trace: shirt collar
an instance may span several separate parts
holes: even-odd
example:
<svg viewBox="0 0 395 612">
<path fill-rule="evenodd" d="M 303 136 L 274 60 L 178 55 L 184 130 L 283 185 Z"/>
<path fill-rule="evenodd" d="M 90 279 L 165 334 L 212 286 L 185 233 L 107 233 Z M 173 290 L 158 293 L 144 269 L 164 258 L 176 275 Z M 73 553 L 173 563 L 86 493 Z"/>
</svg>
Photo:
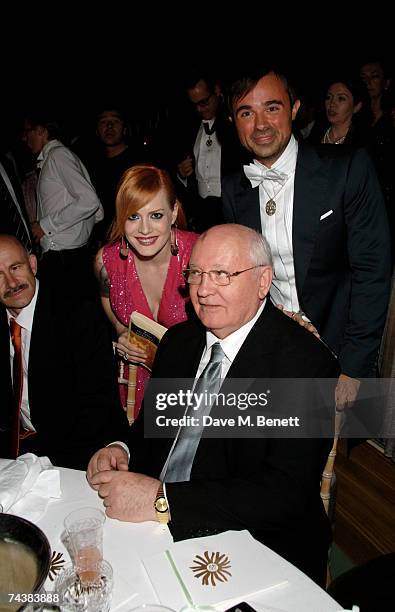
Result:
<svg viewBox="0 0 395 612">
<path fill-rule="evenodd" d="M 46 157 L 51 149 L 57 146 L 62 146 L 62 144 L 59 140 L 55 139 L 53 139 L 46 143 L 39 154 L 37 158 L 37 163 L 43 161 Z"/>
<path fill-rule="evenodd" d="M 39 281 L 36 277 L 36 283 L 35 292 L 33 297 L 30 303 L 26 307 L 25 306 L 14 320 L 23 328 L 31 333 L 32 330 L 34 314 L 37 300 L 39 285 Z M 7 308 L 7 313 L 8 325 L 11 318 L 15 318 L 11 314 Z"/>
<path fill-rule="evenodd" d="M 217 118 L 213 118 L 209 120 L 202 120 L 201 125 L 202 129 L 204 123 L 208 124 L 209 128 L 210 129 L 211 129 L 216 119 Z"/>
<path fill-rule="evenodd" d="M 298 144 L 294 136 L 291 133 L 291 137 L 286 148 L 280 156 L 276 161 L 270 168 L 284 173 L 288 175 L 288 176 L 295 172 L 297 158 L 298 148 Z M 259 168 L 263 165 L 258 161 L 254 159 L 254 164 Z"/>
<path fill-rule="evenodd" d="M 212 347 L 214 343 L 219 342 L 224 353 L 228 360 L 232 363 L 244 341 L 264 309 L 266 303 L 266 299 L 266 297 L 253 318 L 237 330 L 233 332 L 224 339 L 220 339 L 210 331 L 206 331 L 206 352 Z"/>
</svg>

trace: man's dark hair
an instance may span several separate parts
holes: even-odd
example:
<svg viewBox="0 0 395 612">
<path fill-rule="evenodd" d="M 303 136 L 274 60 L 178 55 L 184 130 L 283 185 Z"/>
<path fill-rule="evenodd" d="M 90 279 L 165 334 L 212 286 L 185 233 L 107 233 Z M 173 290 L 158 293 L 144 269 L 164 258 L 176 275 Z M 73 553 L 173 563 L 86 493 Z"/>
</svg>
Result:
<svg viewBox="0 0 395 612">
<path fill-rule="evenodd" d="M 61 140 L 64 138 L 64 134 L 59 122 L 51 113 L 43 111 L 30 111 L 25 115 L 25 119 L 33 129 L 39 126 L 44 127 L 48 132 L 48 139 L 50 140 L 57 139 Z"/>
<path fill-rule="evenodd" d="M 95 108 L 95 117 L 97 122 L 102 114 L 110 112 L 116 113 L 125 124 L 127 121 L 126 113 L 122 105 L 116 102 L 105 101 Z"/>
<path fill-rule="evenodd" d="M 210 93 L 214 93 L 215 87 L 219 84 L 217 79 L 212 75 L 202 72 L 197 71 L 192 73 L 184 79 L 183 88 L 187 90 L 193 89 L 199 81 L 203 81 L 207 86 L 207 88 Z"/>
<path fill-rule="evenodd" d="M 235 80 L 233 82 L 230 87 L 227 98 L 228 106 L 230 113 L 233 114 L 233 105 L 245 96 L 257 85 L 258 81 L 269 74 L 273 74 L 281 80 L 287 91 L 292 109 L 297 97 L 295 90 L 287 78 L 281 73 L 272 68 L 270 68 L 257 70 L 250 74 L 242 76 Z"/>
</svg>

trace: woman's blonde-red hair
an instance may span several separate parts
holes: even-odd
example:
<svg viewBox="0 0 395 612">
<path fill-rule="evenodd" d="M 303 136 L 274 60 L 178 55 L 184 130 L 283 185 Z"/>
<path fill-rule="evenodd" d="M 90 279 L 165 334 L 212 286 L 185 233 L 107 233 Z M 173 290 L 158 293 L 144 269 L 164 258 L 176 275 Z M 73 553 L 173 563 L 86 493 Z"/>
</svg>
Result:
<svg viewBox="0 0 395 612">
<path fill-rule="evenodd" d="M 113 243 L 119 240 L 124 234 L 124 230 L 126 221 L 130 215 L 135 213 L 151 201 L 162 188 L 167 195 L 169 206 L 173 210 L 177 202 L 178 205 L 178 212 L 176 222 L 178 228 L 185 229 L 186 225 L 185 216 L 181 204 L 177 198 L 174 187 L 169 175 L 165 170 L 152 165 L 145 164 L 141 164 L 130 167 L 123 175 L 119 184 L 116 199 L 116 215 L 113 222 L 108 236 L 109 242 Z"/>
</svg>

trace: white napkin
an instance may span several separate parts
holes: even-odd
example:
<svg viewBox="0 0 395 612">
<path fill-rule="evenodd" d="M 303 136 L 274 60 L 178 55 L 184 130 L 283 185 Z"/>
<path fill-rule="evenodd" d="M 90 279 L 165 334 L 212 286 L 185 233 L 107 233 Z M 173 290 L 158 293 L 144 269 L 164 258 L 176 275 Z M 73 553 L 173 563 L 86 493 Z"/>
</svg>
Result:
<svg viewBox="0 0 395 612">
<path fill-rule="evenodd" d="M 39 457 L 31 453 L 27 453 L 14 460 L 0 463 L 0 511 L 7 512 L 17 515 L 32 521 L 37 521 L 44 513 L 51 498 L 61 498 L 60 479 L 59 470 L 54 468 L 48 457 Z"/>
<path fill-rule="evenodd" d="M 284 565 L 277 566 L 273 561 L 274 553 L 255 540 L 247 530 L 242 531 L 230 531 L 212 536 L 187 540 L 173 544 L 166 552 L 142 560 L 151 582 L 161 604 L 177 609 L 187 605 L 226 607 L 244 600 L 253 594 L 287 584 L 288 582 Z M 205 576 L 207 583 L 202 583 Z"/>
</svg>

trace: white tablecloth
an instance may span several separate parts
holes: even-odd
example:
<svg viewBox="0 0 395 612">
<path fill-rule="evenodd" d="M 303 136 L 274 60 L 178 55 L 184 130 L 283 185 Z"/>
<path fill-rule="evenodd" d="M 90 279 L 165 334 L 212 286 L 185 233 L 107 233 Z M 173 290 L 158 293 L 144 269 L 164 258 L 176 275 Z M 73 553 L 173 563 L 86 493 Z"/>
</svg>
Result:
<svg viewBox="0 0 395 612">
<path fill-rule="evenodd" d="M 110 562 L 114 570 L 114 588 L 112 612 L 125 612 L 142 603 L 157 603 L 155 593 L 140 561 L 140 556 L 153 555 L 165 550 L 173 541 L 168 528 L 152 522 L 138 524 L 126 523 L 107 518 L 104 527 L 104 558 Z M 288 584 L 247 600 L 258 612 L 332 612 L 342 608 L 330 596 L 296 568 L 272 552 L 273 562 L 283 564 L 289 580 Z M 84 472 L 60 468 L 61 477 L 62 499 L 50 501 L 46 514 L 37 523 L 49 539 L 52 550 L 62 554 L 62 560 L 70 561 L 68 553 L 61 540 L 64 517 L 74 509 L 84 506 L 104 507 L 96 492 L 91 489 L 86 481 Z M 53 581 L 48 579 L 45 586 L 48 591 L 53 589 Z"/>
</svg>

